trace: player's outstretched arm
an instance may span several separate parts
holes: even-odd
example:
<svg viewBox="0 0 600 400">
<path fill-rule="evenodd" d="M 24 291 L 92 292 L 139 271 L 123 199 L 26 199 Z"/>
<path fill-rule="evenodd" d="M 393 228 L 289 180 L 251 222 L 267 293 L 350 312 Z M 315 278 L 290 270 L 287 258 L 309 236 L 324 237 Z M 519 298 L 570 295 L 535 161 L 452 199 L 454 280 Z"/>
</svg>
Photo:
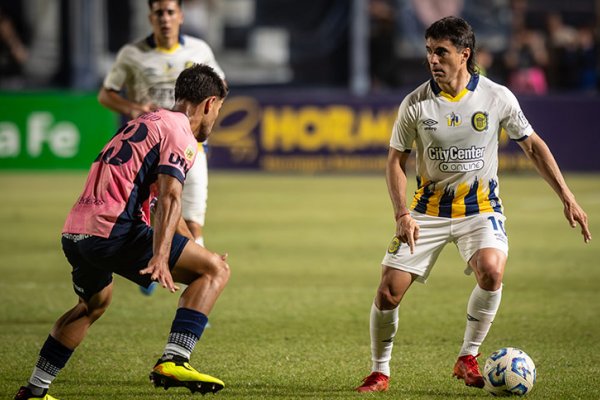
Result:
<svg viewBox="0 0 600 400">
<path fill-rule="evenodd" d="M 546 143 L 534 132 L 531 136 L 522 141 L 518 142 L 521 147 L 528 157 L 534 164 L 538 172 L 549 184 L 557 194 L 563 203 L 565 216 L 572 228 L 574 228 L 579 224 L 581 228 L 581 232 L 585 242 L 588 243 L 592 237 L 588 225 L 588 220 L 587 215 L 577 202 L 574 195 L 568 187 L 561 172 L 559 167 Z"/>
</svg>

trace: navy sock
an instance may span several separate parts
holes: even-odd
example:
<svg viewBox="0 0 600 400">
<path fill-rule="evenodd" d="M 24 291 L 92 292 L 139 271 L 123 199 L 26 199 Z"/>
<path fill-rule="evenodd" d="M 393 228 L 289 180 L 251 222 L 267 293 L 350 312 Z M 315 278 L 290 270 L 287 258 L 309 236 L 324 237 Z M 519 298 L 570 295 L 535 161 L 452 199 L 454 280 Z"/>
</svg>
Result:
<svg viewBox="0 0 600 400">
<path fill-rule="evenodd" d="M 177 332 L 178 333 L 188 333 L 194 335 L 198 339 L 200 338 L 208 321 L 208 317 L 204 314 L 198 311 L 186 308 L 178 308 L 171 327 L 171 333 Z"/>
<path fill-rule="evenodd" d="M 31 377 L 29 381 L 31 387 L 47 389 L 56 376 L 65 365 L 73 353 L 73 350 L 66 347 L 50 335 L 49 335 L 46 340 L 40 351 L 38 360 Z"/>
<path fill-rule="evenodd" d="M 201 336 L 208 321 L 207 316 L 200 312 L 186 308 L 179 308 L 172 324 L 167 344 L 165 348 L 163 356 L 174 355 L 179 355 L 189 360 L 195 346 Z"/>
</svg>

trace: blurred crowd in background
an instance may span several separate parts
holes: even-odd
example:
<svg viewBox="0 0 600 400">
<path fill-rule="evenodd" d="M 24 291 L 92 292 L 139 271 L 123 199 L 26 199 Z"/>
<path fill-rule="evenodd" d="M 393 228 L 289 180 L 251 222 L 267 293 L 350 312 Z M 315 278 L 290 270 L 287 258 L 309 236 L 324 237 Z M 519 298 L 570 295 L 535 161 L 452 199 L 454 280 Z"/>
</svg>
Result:
<svg viewBox="0 0 600 400">
<path fill-rule="evenodd" d="M 600 88 L 599 41 L 600 0 L 248 0 L 183 0 L 183 9 L 185 14 L 184 33 L 203 38 L 211 45 L 232 87 L 351 88 L 353 80 L 358 79 L 354 63 L 361 62 L 368 80 L 368 92 L 380 92 L 412 87 L 429 77 L 426 65 L 423 34 L 429 24 L 446 15 L 460 15 L 472 24 L 478 39 L 478 62 L 483 73 L 508 86 L 517 94 L 539 95 L 570 92 L 596 94 Z M 150 34 L 147 0 L 0 0 L 0 90 L 97 90 L 121 45 Z M 356 32 L 364 32 L 364 40 L 356 39 Z M 365 51 L 356 51 L 361 45 Z"/>
</svg>

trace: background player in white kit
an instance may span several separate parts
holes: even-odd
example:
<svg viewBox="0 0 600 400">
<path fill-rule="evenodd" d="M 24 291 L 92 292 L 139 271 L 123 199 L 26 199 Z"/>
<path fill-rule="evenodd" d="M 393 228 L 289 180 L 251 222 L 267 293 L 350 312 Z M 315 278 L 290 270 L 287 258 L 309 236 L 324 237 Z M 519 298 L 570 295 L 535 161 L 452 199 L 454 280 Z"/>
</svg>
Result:
<svg viewBox="0 0 600 400">
<path fill-rule="evenodd" d="M 128 118 L 136 118 L 139 114 L 161 108 L 171 108 L 174 103 L 174 87 L 176 79 L 182 70 L 194 64 L 205 64 L 211 66 L 224 80 L 224 73 L 216 61 L 213 52 L 207 43 L 197 38 L 179 34 L 183 19 L 182 0 L 148 0 L 150 12 L 149 17 L 153 32 L 150 36 L 134 43 L 125 45 L 119 52 L 115 63 L 106 78 L 98 96 L 100 103 L 112 110 L 120 113 Z M 200 143 L 196 160 L 186 179 L 183 194 L 183 217 L 192 235 L 197 243 L 204 246 L 203 230 L 206 209 L 208 184 L 206 153 Z M 125 88 L 124 97 L 119 93 Z"/>
<path fill-rule="evenodd" d="M 541 175 L 555 191 L 564 205 L 564 214 L 572 227 L 579 223 L 585 242 L 591 240 L 586 215 L 565 182 L 559 168 L 546 144 L 535 132 L 524 116 L 517 100 L 508 89 L 478 75 L 474 60 L 475 36 L 469 24 L 461 18 L 447 17 L 432 24 L 425 33 L 427 58 L 432 78 L 407 96 L 401 104 L 392 134 L 386 172 L 388 188 L 395 214 L 396 232 L 383 260 L 381 280 L 371 310 L 370 319 L 372 371 L 355 390 L 362 392 L 386 391 L 388 387 L 393 340 L 398 328 L 398 307 L 404 295 L 415 280 L 425 281 L 443 247 L 453 241 L 468 266 L 467 271 L 474 272 L 477 283 L 469 298 L 464 340 L 452 373 L 468 386 L 483 387 L 483 380 L 477 362 L 478 350 L 486 336 L 500 304 L 503 274 L 508 252 L 508 242 L 504 228 L 505 219 L 500 198 L 497 174 L 498 158 L 498 135 L 504 128 L 511 139 L 517 141 Z M 416 144 L 418 188 L 409 209 L 406 199 L 406 163 L 414 142 Z"/>
</svg>

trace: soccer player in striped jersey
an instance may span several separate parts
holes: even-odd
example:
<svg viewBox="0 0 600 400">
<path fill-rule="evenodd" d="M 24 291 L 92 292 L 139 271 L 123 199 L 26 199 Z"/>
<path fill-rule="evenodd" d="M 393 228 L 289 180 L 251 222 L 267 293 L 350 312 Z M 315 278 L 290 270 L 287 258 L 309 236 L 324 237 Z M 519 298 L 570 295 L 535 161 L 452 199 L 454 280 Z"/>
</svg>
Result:
<svg viewBox="0 0 600 400">
<path fill-rule="evenodd" d="M 517 142 L 563 203 L 565 216 L 572 227 L 579 223 L 585 243 L 591 240 L 587 216 L 568 187 L 551 152 L 526 119 L 515 96 L 506 88 L 478 74 L 474 59 L 475 36 L 469 24 L 461 18 L 447 17 L 433 23 L 425 33 L 427 60 L 433 78 L 419 87 L 402 100 L 391 138 L 386 173 L 389 194 L 393 205 L 396 231 L 382 262 L 382 276 L 370 313 L 372 371 L 355 390 L 362 392 L 384 391 L 388 389 L 393 340 L 398 328 L 398 307 L 404 295 L 414 281 L 425 281 L 444 246 L 453 241 L 467 265 L 467 273 L 474 272 L 476 283 L 468 301 L 466 327 L 463 341 L 453 373 L 467 385 L 482 388 L 484 384 L 476 358 L 500 304 L 503 274 L 508 253 L 508 243 L 497 174 L 499 133 L 503 128 L 512 140 Z M 406 195 L 406 163 L 414 143 L 416 147 L 417 190 L 409 206 Z"/>
<path fill-rule="evenodd" d="M 144 287 L 155 281 L 174 294 L 179 288 L 175 282 L 186 284 L 186 288 L 181 295 L 164 351 L 151 372 L 154 385 L 162 387 L 183 386 L 202 393 L 219 391 L 225 384 L 219 379 L 199 372 L 189 365 L 189 358 L 206 325 L 210 311 L 228 281 L 230 272 L 225 256 L 211 252 L 180 233 L 181 220 L 181 194 L 184 180 L 195 159 L 198 144 L 209 136 L 227 92 L 226 85 L 213 69 L 205 65 L 196 65 L 181 72 L 175 86 L 176 103 L 172 111 L 163 109 L 143 114 L 122 127 L 109 141 L 92 164 L 82 193 L 69 213 L 63 228 L 62 245 L 66 257 L 72 268 L 73 289 L 78 296 L 77 304 L 58 319 L 40 350 L 38 360 L 27 385 L 20 388 L 14 400 L 54 400 L 47 392 L 50 385 L 84 339 L 91 325 L 103 315 L 111 302 L 114 272 Z M 153 190 L 159 191 L 153 228 L 148 224 L 142 208 Z"/>
<path fill-rule="evenodd" d="M 153 33 L 147 37 L 134 43 L 125 45 L 119 52 L 116 60 L 105 80 L 98 96 L 99 102 L 108 108 L 129 118 L 136 118 L 139 114 L 161 108 L 171 108 L 174 103 L 173 95 L 176 78 L 182 70 L 196 63 L 209 65 L 224 79 L 224 73 L 218 64 L 210 47 L 205 41 L 186 35 L 179 34 L 184 17 L 182 7 L 182 0 L 148 0 L 150 14 L 149 19 Z M 186 178 L 183 194 L 183 217 L 196 242 L 204 246 L 203 228 L 205 220 L 208 186 L 206 148 L 199 144 L 196 162 Z"/>
</svg>

